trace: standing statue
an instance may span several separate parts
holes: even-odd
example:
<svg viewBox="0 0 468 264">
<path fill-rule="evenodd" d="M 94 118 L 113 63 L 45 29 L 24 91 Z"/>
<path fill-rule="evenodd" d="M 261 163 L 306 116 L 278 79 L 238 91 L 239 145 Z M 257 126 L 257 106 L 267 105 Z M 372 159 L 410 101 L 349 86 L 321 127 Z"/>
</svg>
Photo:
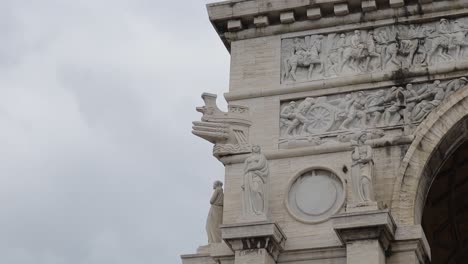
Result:
<svg viewBox="0 0 468 264">
<path fill-rule="evenodd" d="M 220 226 L 223 220 L 223 198 L 224 200 L 223 187 L 222 189 L 223 183 L 220 181 L 215 181 L 213 184 L 214 191 L 210 201 L 211 206 L 209 212 L 206 224 L 206 228 L 208 239 L 208 244 L 215 243 L 221 243 L 221 233 Z"/>
<path fill-rule="evenodd" d="M 352 187 L 355 198 L 355 203 L 363 203 L 375 201 L 373 189 L 373 177 L 372 173 L 373 169 L 373 151 L 371 146 L 364 144 L 367 139 L 367 134 L 364 132 L 358 137 L 357 142 L 352 153 L 352 168 L 351 173 Z"/>
<path fill-rule="evenodd" d="M 268 183 L 269 171 L 268 162 L 265 156 L 261 153 L 261 149 L 258 145 L 252 146 L 252 154 L 244 161 L 244 184 L 242 185 L 243 195 L 243 217 L 247 219 L 257 217 L 266 218 L 268 210 Z"/>
</svg>

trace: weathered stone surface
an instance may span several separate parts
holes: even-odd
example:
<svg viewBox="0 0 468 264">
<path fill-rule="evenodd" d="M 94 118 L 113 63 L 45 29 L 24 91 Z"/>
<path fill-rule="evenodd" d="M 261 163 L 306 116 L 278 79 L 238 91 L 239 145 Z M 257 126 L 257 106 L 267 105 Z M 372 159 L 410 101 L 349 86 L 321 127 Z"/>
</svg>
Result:
<svg viewBox="0 0 468 264">
<path fill-rule="evenodd" d="M 343 16 L 349 14 L 348 4 L 346 3 L 342 3 L 344 4 L 335 4 L 334 7 L 334 11 L 335 15 L 339 16 Z"/>
<path fill-rule="evenodd" d="M 378 27 L 368 30 L 355 30 L 338 34 L 334 33 L 284 39 L 282 43 L 282 55 L 283 61 L 282 82 L 297 81 L 304 81 L 370 72 L 385 71 L 392 71 L 400 69 L 428 67 L 442 62 L 466 60 L 466 55 L 464 51 L 468 46 L 465 37 L 468 30 L 468 23 L 466 17 L 452 20 L 442 19 L 438 22 L 434 22 L 419 24 L 388 26 Z M 335 5 L 335 12 L 344 13 L 348 5 Z M 452 42 L 453 48 L 448 49 L 443 47 L 446 42 Z M 301 75 L 296 74 L 296 70 L 303 70 Z"/>
<path fill-rule="evenodd" d="M 311 8 L 307 9 L 307 18 L 313 20 L 315 20 L 321 18 L 322 16 L 320 8 Z"/>
<path fill-rule="evenodd" d="M 289 24 L 295 22 L 295 17 L 294 12 L 284 12 L 280 14 L 280 19 L 281 23 L 285 24 Z"/>
<path fill-rule="evenodd" d="M 254 18 L 254 23 L 256 27 L 265 27 L 269 25 L 269 18 L 266 16 L 258 16 Z"/>
<path fill-rule="evenodd" d="M 224 95 L 229 104 L 228 112 L 219 111 L 214 102 L 214 95 L 204 95 L 205 107 L 198 110 L 204 113 L 201 121 L 194 123 L 194 133 L 215 144 L 214 154 L 225 166 L 225 179 L 223 221 L 223 238 L 225 242 L 202 247 L 196 255 L 183 255 L 183 263 L 209 264 L 282 263 L 338 264 L 351 263 L 430 263 L 431 251 L 421 226 L 427 195 L 441 165 L 461 143 L 468 139 L 468 51 L 468 2 L 463 0 L 441 1 L 421 0 L 409 3 L 401 0 L 379 1 L 367 0 L 354 2 L 335 0 L 320 0 L 314 1 L 235 0 L 208 5 L 210 19 L 231 53 L 230 90 Z M 251 161 L 251 148 L 253 144 L 261 146 L 263 159 L 268 161 L 268 174 L 259 166 L 246 173 L 246 163 Z M 261 208 L 261 218 L 241 217 L 248 208 Z M 245 193 L 246 185 L 254 192 Z"/>
</svg>

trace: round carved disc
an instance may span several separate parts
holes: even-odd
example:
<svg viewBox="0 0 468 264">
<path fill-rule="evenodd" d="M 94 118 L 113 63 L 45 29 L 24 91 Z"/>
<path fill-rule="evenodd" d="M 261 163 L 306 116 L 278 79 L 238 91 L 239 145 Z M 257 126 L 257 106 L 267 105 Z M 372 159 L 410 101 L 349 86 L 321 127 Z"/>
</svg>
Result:
<svg viewBox="0 0 468 264">
<path fill-rule="evenodd" d="M 302 174 L 295 179 L 290 187 L 287 200 L 287 207 L 292 216 L 303 222 L 310 223 L 316 223 L 326 220 L 338 211 L 344 203 L 344 188 L 341 179 L 336 175 L 329 171 L 321 169 L 315 169 Z"/>
<path fill-rule="evenodd" d="M 336 200 L 338 191 L 335 185 L 330 179 L 331 178 L 321 175 L 314 176 L 308 176 L 303 179 L 301 183 L 297 188 L 296 193 L 296 202 L 297 206 L 300 210 L 306 214 L 311 215 L 319 215 L 324 213 L 332 207 Z"/>
</svg>

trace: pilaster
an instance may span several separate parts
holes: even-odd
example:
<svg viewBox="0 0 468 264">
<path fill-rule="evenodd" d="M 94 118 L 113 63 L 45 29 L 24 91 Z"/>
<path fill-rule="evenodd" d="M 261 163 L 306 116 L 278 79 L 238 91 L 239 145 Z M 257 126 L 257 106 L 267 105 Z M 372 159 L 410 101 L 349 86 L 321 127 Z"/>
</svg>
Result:
<svg viewBox="0 0 468 264">
<path fill-rule="evenodd" d="M 375 211 L 348 213 L 337 215 L 332 218 L 333 222 L 333 227 L 340 240 L 346 247 L 348 264 L 382 264 L 386 263 L 385 257 L 386 253 L 390 246 L 391 241 L 395 238 L 396 226 L 393 219 L 388 210 L 377 210 Z"/>
<path fill-rule="evenodd" d="M 420 225 L 412 225 L 410 226 L 398 226 L 397 230 L 395 234 L 395 241 L 391 245 L 391 247 L 388 253 L 388 263 L 391 264 L 404 263 L 413 264 L 426 264 L 430 263 L 431 259 L 431 251 L 427 240 L 423 230 Z"/>
</svg>

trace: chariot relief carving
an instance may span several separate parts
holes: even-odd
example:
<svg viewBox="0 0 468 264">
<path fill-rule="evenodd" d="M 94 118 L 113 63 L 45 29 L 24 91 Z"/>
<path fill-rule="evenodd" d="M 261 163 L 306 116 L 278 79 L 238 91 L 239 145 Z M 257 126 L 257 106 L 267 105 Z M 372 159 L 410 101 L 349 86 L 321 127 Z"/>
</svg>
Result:
<svg viewBox="0 0 468 264">
<path fill-rule="evenodd" d="M 329 141 L 348 142 L 355 139 L 356 131 L 367 131 L 369 140 L 385 136 L 385 131 L 408 125 L 417 125 L 446 98 L 459 89 L 468 85 L 468 79 L 463 77 L 446 81 L 437 80 L 426 83 L 413 84 L 409 83 L 403 86 L 395 86 L 383 89 L 370 90 L 316 97 L 309 97 L 298 100 L 281 102 L 280 117 L 280 144 L 293 140 L 306 140 L 310 144 L 320 145 Z"/>
<path fill-rule="evenodd" d="M 312 80 L 380 71 L 388 71 L 419 67 L 431 66 L 441 62 L 450 62 L 466 59 L 468 55 L 465 51 L 468 47 L 468 41 L 466 37 L 468 30 L 468 18 L 459 18 L 454 20 L 441 19 L 440 21 L 422 24 L 400 25 L 386 26 L 368 30 L 355 30 L 350 32 L 336 33 L 325 35 L 313 35 L 283 39 L 282 44 L 282 60 L 281 79 L 283 83 Z"/>
</svg>

